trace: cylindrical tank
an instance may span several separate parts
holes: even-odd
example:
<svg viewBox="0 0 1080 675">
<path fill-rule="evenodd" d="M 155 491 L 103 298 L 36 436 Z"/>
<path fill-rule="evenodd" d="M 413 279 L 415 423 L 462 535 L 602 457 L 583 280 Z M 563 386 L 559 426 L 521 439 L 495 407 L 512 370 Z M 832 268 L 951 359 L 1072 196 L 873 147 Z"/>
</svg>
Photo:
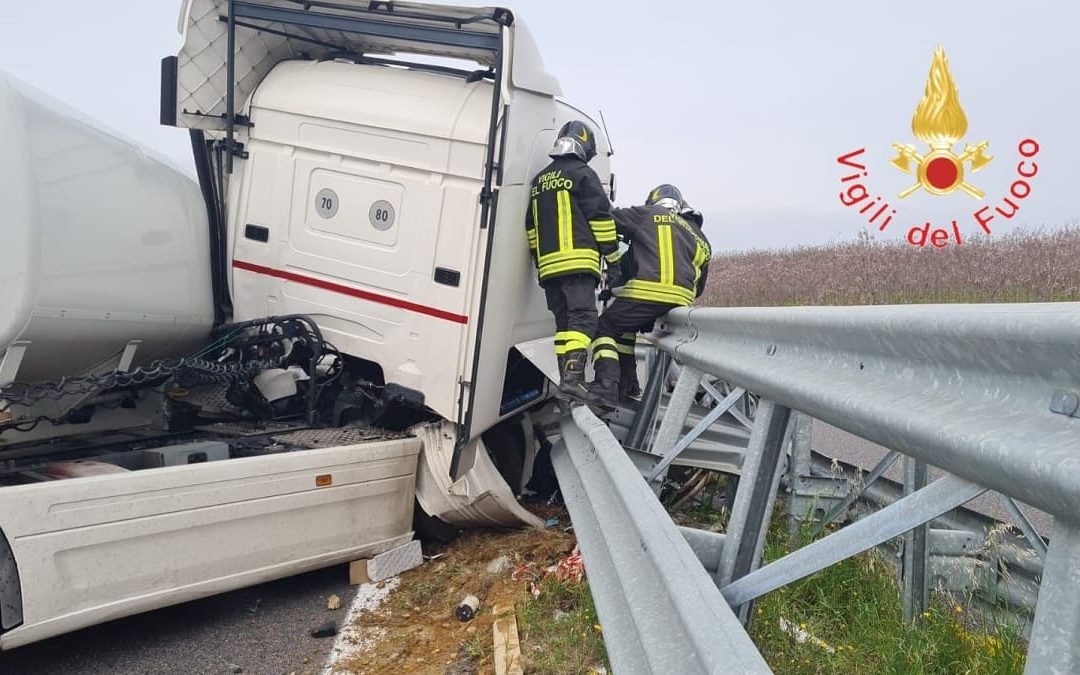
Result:
<svg viewBox="0 0 1080 675">
<path fill-rule="evenodd" d="M 81 373 L 96 367 L 112 367 L 128 343 L 139 340 L 134 363 L 184 354 L 202 344 L 213 322 L 208 219 L 200 191 L 194 181 L 164 161 L 0 71 L 0 308 L 0 358 L 13 343 L 28 343 L 15 381 L 32 382 Z"/>
</svg>

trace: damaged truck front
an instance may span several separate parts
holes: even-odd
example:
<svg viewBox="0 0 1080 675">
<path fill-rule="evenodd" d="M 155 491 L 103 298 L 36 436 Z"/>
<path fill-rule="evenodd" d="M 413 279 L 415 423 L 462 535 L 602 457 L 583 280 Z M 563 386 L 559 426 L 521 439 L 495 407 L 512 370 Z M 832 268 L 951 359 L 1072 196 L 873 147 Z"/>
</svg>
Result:
<svg viewBox="0 0 1080 675">
<path fill-rule="evenodd" d="M 561 101 L 525 27 L 508 10 L 405 3 L 187 0 L 181 9 L 182 50 L 162 61 L 161 122 L 190 130 L 199 185 L 130 143 L 14 82 L 0 88 L 0 112 L 15 151 L 1 161 L 13 230 L 3 258 L 12 311 L 0 323 L 0 648 L 10 648 L 102 621 L 386 551 L 411 539 L 414 498 L 427 515 L 454 525 L 539 525 L 515 499 L 530 475 L 535 443 L 529 414 L 547 401 L 553 327 L 532 271 L 522 225 L 528 180 L 544 163 L 558 126 L 583 114 Z M 594 167 L 608 177 L 606 143 Z"/>
</svg>

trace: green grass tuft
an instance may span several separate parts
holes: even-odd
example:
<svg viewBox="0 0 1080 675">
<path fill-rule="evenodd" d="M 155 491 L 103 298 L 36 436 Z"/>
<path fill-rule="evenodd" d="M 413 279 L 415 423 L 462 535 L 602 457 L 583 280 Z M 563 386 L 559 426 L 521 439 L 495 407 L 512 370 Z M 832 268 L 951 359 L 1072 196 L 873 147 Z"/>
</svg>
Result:
<svg viewBox="0 0 1080 675">
<path fill-rule="evenodd" d="M 602 666 L 610 672 L 599 622 L 587 582 L 561 582 L 550 576 L 540 582 L 541 597 L 534 599 L 530 597 L 516 607 L 519 634 L 523 645 L 523 656 L 526 663 L 526 672 L 547 675 L 578 675 Z"/>
</svg>

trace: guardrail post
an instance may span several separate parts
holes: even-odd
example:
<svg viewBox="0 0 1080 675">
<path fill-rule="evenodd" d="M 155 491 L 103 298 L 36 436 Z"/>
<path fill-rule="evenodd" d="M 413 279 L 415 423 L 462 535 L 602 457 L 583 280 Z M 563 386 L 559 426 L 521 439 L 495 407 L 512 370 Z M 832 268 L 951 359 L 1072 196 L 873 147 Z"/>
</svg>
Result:
<svg viewBox="0 0 1080 675">
<path fill-rule="evenodd" d="M 1055 524 L 1047 555 L 1038 599 L 1025 670 L 1025 674 L 1048 673 L 1080 673 L 1080 564 L 1080 527 L 1058 519 Z"/>
<path fill-rule="evenodd" d="M 655 417 L 662 395 L 666 378 L 671 361 L 671 354 L 655 349 L 641 403 L 631 425 L 624 443 L 625 447 L 636 450 L 642 450 L 645 436 Z"/>
<path fill-rule="evenodd" d="M 928 564 L 927 547 L 927 525 L 924 523 L 906 532 L 903 539 L 902 596 L 904 623 L 911 623 L 925 611 L 928 600 L 927 575 Z M 927 463 L 909 457 L 905 457 L 904 466 L 905 473 L 904 484 L 904 497 L 913 494 L 927 486 Z"/>
<path fill-rule="evenodd" d="M 725 544 L 716 576 L 717 585 L 721 588 L 751 572 L 760 562 L 778 485 L 783 466 L 784 449 L 791 409 L 766 400 L 759 400 L 757 410 L 726 535 Z M 745 623 L 749 608 L 749 602 L 740 610 L 740 617 Z"/>
<path fill-rule="evenodd" d="M 804 484 L 812 477 L 811 460 L 812 432 L 813 419 L 807 415 L 795 411 L 791 418 L 792 440 L 788 476 L 788 527 L 790 540 L 795 543 L 800 521 L 804 519 L 816 500 L 813 496 L 804 495 Z"/>
</svg>

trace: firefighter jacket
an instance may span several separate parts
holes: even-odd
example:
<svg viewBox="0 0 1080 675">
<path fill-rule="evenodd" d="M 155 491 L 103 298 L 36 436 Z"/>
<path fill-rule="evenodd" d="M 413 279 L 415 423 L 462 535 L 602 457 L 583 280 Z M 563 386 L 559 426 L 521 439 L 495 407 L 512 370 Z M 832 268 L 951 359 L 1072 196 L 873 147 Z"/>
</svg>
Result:
<svg viewBox="0 0 1080 675">
<path fill-rule="evenodd" d="M 621 288 L 614 289 L 615 296 L 627 299 L 681 306 L 690 305 L 703 291 L 707 266 L 711 256 L 711 246 L 697 225 L 669 209 L 655 205 L 612 209 L 619 233 L 630 243 L 631 262 L 629 266 L 630 278 Z"/>
<path fill-rule="evenodd" d="M 533 179 L 526 217 L 526 233 L 531 253 L 541 282 L 561 276 L 576 273 L 587 273 L 599 278 L 601 274 L 600 260 L 601 254 L 610 262 L 617 260 L 618 252 L 615 223 L 611 216 L 609 199 L 597 175 L 586 163 L 575 157 L 565 156 L 556 158 Z"/>
</svg>

